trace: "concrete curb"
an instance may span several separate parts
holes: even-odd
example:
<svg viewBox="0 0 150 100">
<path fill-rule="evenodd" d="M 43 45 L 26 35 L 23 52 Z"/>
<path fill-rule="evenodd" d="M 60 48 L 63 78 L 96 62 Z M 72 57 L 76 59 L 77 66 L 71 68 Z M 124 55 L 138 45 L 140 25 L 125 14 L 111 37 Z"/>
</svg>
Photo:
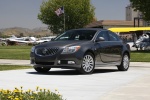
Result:
<svg viewBox="0 0 150 100">
<path fill-rule="evenodd" d="M 31 60 L 19 60 L 5 59 L 0 59 L 0 65 L 22 65 L 31 66 L 30 61 Z"/>
</svg>

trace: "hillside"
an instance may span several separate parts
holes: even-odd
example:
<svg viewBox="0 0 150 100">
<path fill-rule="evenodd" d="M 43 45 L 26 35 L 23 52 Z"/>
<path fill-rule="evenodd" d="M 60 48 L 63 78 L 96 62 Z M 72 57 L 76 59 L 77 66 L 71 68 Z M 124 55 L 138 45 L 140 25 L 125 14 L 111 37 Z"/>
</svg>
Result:
<svg viewBox="0 0 150 100">
<path fill-rule="evenodd" d="M 14 35 L 19 37 L 20 36 L 45 36 L 54 35 L 45 27 L 43 27 L 31 29 L 19 27 L 12 27 L 14 28 L 10 28 L 0 29 L 0 37 L 5 36 L 9 36 Z"/>
</svg>

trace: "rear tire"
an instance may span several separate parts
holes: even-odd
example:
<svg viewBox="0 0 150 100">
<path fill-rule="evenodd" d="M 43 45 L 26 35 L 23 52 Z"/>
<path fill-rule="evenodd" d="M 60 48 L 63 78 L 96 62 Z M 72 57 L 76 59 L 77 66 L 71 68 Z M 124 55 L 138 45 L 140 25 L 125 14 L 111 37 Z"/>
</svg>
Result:
<svg viewBox="0 0 150 100">
<path fill-rule="evenodd" d="M 48 72 L 51 68 L 47 68 L 39 67 L 34 67 L 34 68 L 37 72 L 44 73 Z"/>
<path fill-rule="evenodd" d="M 123 56 L 121 64 L 118 66 L 117 67 L 119 71 L 127 71 L 129 67 L 130 62 L 129 57 L 129 56 L 126 52 Z"/>
<path fill-rule="evenodd" d="M 94 70 L 95 66 L 95 62 L 94 55 L 91 53 L 89 52 L 85 54 L 82 61 L 81 67 L 79 71 L 81 72 L 79 73 L 86 74 L 91 74 Z"/>
</svg>

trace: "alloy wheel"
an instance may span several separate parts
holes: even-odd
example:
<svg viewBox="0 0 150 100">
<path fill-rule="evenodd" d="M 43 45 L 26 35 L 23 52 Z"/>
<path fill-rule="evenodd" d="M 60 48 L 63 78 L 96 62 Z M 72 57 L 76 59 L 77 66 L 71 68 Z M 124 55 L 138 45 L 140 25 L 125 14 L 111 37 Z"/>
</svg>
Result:
<svg viewBox="0 0 150 100">
<path fill-rule="evenodd" d="M 85 55 L 83 59 L 82 66 L 84 71 L 88 73 L 92 71 L 94 67 L 94 60 L 92 56 L 90 55 Z"/>
<path fill-rule="evenodd" d="M 124 55 L 123 62 L 124 69 L 128 69 L 129 65 L 129 57 L 126 55 Z"/>
</svg>

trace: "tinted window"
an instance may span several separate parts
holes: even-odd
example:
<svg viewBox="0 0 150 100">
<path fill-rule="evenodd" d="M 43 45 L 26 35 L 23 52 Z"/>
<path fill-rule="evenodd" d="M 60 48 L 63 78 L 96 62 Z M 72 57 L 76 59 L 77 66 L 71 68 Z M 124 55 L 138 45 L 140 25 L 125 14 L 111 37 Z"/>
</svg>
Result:
<svg viewBox="0 0 150 100">
<path fill-rule="evenodd" d="M 116 34 L 112 32 L 108 32 L 109 34 L 109 40 L 112 41 L 120 41 L 120 40 L 117 34 Z"/>
<path fill-rule="evenodd" d="M 96 30 L 70 30 L 72 31 L 68 31 L 62 34 L 56 38 L 55 39 L 56 41 L 61 40 L 92 40 L 92 39 L 94 36 L 96 32 Z"/>
<path fill-rule="evenodd" d="M 108 41 L 109 40 L 108 36 L 108 32 L 106 31 L 101 31 L 98 35 L 96 39 L 96 40 L 100 37 L 102 37 L 106 40 L 104 41 Z"/>
</svg>

